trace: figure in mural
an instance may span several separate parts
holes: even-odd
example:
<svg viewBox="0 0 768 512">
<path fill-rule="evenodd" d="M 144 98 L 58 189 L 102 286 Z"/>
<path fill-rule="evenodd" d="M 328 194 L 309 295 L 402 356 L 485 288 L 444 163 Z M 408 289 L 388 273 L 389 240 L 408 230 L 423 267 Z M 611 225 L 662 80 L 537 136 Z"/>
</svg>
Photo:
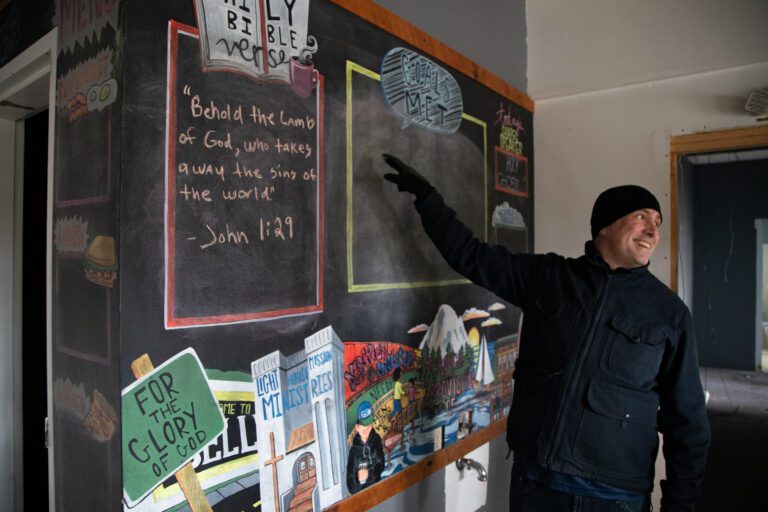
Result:
<svg viewBox="0 0 768 512">
<path fill-rule="evenodd" d="M 373 427 L 374 414 L 370 402 L 364 401 L 358 406 L 358 420 L 355 426 L 355 433 L 352 439 L 347 464 L 347 485 L 350 493 L 355 493 L 372 485 L 380 480 L 384 467 L 384 452 L 381 438 Z"/>
<path fill-rule="evenodd" d="M 392 377 L 394 383 L 393 394 L 393 409 L 390 417 L 394 418 L 402 412 L 402 398 L 404 394 L 403 384 L 400 382 L 401 374 L 401 370 L 399 367 L 394 370 Z"/>
<path fill-rule="evenodd" d="M 658 242 L 662 217 L 659 202 L 648 190 L 633 184 L 611 188 L 599 195 L 593 207 L 590 224 L 592 239 L 585 244 L 585 254 L 576 260 L 554 254 L 540 255 L 514 254 L 499 246 L 492 247 L 475 238 L 426 179 L 394 156 L 384 155 L 385 161 L 398 172 L 383 177 L 413 195 L 426 232 L 451 267 L 473 281 L 523 309 L 525 335 L 516 365 L 516 387 L 508 422 L 507 439 L 510 450 L 515 451 L 510 501 L 511 512 L 557 500 L 548 510 L 571 510 L 577 496 L 592 504 L 624 502 L 628 510 L 649 511 L 659 433 L 663 434 L 667 478 L 661 482 L 662 510 L 692 510 L 700 494 L 710 436 L 691 315 L 684 303 L 648 271 L 649 260 Z"/>
</svg>

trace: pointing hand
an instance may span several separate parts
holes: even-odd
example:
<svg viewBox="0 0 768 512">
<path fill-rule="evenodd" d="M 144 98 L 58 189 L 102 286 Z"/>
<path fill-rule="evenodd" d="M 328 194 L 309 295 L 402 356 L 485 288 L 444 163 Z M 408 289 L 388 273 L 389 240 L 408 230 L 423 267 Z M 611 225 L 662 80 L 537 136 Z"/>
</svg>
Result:
<svg viewBox="0 0 768 512">
<path fill-rule="evenodd" d="M 414 194 L 418 200 L 425 197 L 433 190 L 433 186 L 422 176 L 415 170 L 396 157 L 388 154 L 381 154 L 387 164 L 397 171 L 397 174 L 391 173 L 384 174 L 385 179 L 397 185 L 399 191 L 405 191 Z"/>
</svg>

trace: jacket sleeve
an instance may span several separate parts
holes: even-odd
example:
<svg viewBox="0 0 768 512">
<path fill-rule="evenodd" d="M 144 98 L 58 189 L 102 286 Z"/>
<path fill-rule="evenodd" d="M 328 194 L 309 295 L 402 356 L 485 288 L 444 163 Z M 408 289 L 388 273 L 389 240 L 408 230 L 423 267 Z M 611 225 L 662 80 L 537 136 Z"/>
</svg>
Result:
<svg viewBox="0 0 768 512">
<path fill-rule="evenodd" d="M 687 309 L 676 333 L 677 338 L 665 357 L 659 381 L 660 409 L 659 416 L 659 428 L 663 436 L 663 452 L 666 464 L 666 479 L 661 482 L 662 495 L 661 512 L 693 512 L 694 503 L 699 499 L 710 439 L 710 430 L 704 395 L 700 380 L 696 342 L 690 314 Z"/>
<path fill-rule="evenodd" d="M 501 246 L 492 246 L 476 238 L 466 226 L 458 220 L 454 211 L 446 205 L 438 192 L 433 190 L 429 195 L 415 202 L 416 209 L 421 216 L 422 224 L 426 233 L 450 267 L 476 284 L 485 287 L 500 297 L 518 306 L 522 306 L 525 297 L 530 293 L 538 257 L 530 254 L 514 254 Z"/>
</svg>

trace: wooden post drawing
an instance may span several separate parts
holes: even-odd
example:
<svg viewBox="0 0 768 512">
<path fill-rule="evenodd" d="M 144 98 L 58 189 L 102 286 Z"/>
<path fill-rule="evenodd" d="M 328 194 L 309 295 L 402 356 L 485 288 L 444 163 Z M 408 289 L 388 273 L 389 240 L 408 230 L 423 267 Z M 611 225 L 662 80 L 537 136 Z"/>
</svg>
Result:
<svg viewBox="0 0 768 512">
<path fill-rule="evenodd" d="M 193 512 L 213 512 L 202 489 L 201 485 L 191 461 L 174 474 Z M 132 362 L 131 366 L 134 376 L 138 379 L 152 371 L 154 367 L 148 355 L 144 354 Z"/>
<path fill-rule="evenodd" d="M 272 465 L 273 483 L 272 488 L 273 486 L 275 509 L 280 512 L 281 508 L 278 499 L 278 487 L 277 462 L 284 460 L 282 455 L 276 457 L 275 450 L 274 432 L 269 432 L 270 442 L 270 447 L 271 459 L 264 461 L 264 466 Z"/>
</svg>

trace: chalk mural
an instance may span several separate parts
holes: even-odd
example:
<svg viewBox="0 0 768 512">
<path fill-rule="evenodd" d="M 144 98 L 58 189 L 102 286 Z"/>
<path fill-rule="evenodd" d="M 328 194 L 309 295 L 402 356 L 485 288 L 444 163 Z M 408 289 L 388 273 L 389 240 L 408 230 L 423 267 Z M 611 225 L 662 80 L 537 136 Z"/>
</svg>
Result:
<svg viewBox="0 0 768 512">
<path fill-rule="evenodd" d="M 532 232 L 529 115 L 472 79 L 403 45 L 409 44 L 331 3 L 306 0 L 167 0 L 154 6 L 114 0 L 60 0 L 57 11 L 60 41 L 56 81 L 56 151 L 52 274 L 56 431 L 57 508 L 148 512 L 197 510 L 287 512 L 319 511 L 366 489 L 505 416 L 510 408 L 519 334 L 518 314 L 448 268 L 418 226 L 418 218 L 401 194 L 380 179 L 379 158 L 369 148 L 392 147 L 426 165 L 450 160 L 433 182 L 448 198 L 469 206 L 474 231 L 490 242 L 525 251 Z M 351 246 L 371 247 L 381 242 L 381 254 L 353 260 Z M 420 261 L 416 273 L 400 272 L 414 255 Z M 81 491 L 89 485 L 99 489 L 94 499 Z M 70 470 L 84 458 L 83 472 Z M 379 274 L 382 261 L 392 267 Z"/>
<path fill-rule="evenodd" d="M 187 349 L 141 377 L 122 391 L 122 412 L 123 484 L 125 501 L 130 507 L 140 502 L 155 488 L 172 474 L 176 473 L 217 438 L 225 428 L 225 420 L 211 389 L 201 363 L 193 349 Z"/>
<path fill-rule="evenodd" d="M 502 192 L 512 195 L 524 197 L 528 197 L 529 191 L 528 160 L 527 158 L 497 146 L 494 153 L 495 157 L 495 189 Z"/>
<path fill-rule="evenodd" d="M 57 253 L 65 253 L 80 254 L 84 253 L 87 248 L 88 232 L 88 222 L 83 220 L 80 216 L 74 216 L 70 217 L 56 218 L 54 232 L 54 246 Z"/>
<path fill-rule="evenodd" d="M 286 357 L 279 350 L 252 363 L 255 392 L 257 427 L 260 457 L 261 507 L 264 512 L 273 512 L 301 510 L 321 510 L 345 497 L 345 446 L 343 369 L 344 345 L 330 326 L 305 339 L 305 349 Z"/>
<path fill-rule="evenodd" d="M 117 276 L 117 263 L 114 237 L 102 235 L 96 235 L 86 250 L 83 264 L 83 268 L 86 279 L 95 284 L 108 288 L 112 288 Z"/>
<path fill-rule="evenodd" d="M 59 111 L 67 112 L 67 120 L 71 123 L 92 111 L 99 111 L 113 102 L 117 94 L 117 83 L 113 76 L 113 58 L 115 47 L 114 33 L 118 27 L 118 16 L 120 0 L 76 1 L 60 0 L 57 7 L 59 46 L 60 55 L 72 59 L 66 69 L 59 70 L 57 81 L 56 101 Z"/>
<path fill-rule="evenodd" d="M 513 251 L 518 251 L 527 252 L 528 248 L 528 229 L 526 225 L 525 220 L 521 212 L 510 205 L 506 200 L 495 206 L 491 219 L 492 232 L 491 233 L 491 243 L 498 245 L 502 245 Z"/>
<path fill-rule="evenodd" d="M 118 88 L 116 80 L 112 78 L 113 70 L 112 62 L 114 51 L 110 46 L 99 50 L 96 55 L 77 64 L 69 70 L 63 73 L 57 81 L 57 101 L 59 111 L 64 113 L 68 122 L 73 123 L 90 112 L 100 111 L 114 102 L 117 96 Z"/>
<path fill-rule="evenodd" d="M 501 103 L 498 108 L 494 125 L 499 129 L 499 143 L 495 147 L 494 155 L 495 165 L 495 190 L 516 196 L 528 197 L 530 188 L 528 166 L 528 158 L 523 156 L 524 148 L 521 136 L 526 131 L 520 118 L 514 116 L 510 105 Z"/>
<path fill-rule="evenodd" d="M 114 29 L 117 28 L 119 0 L 81 0 L 77 1 L 67 0 L 59 0 L 57 7 L 60 50 L 67 52 L 74 52 L 78 44 L 82 48 L 88 41 L 98 37 L 108 26 Z"/>
<path fill-rule="evenodd" d="M 424 333 L 418 349 L 396 343 L 380 342 L 345 342 L 345 370 L 346 426 L 348 434 L 347 484 L 349 492 L 354 493 L 417 462 L 427 455 L 502 417 L 511 405 L 511 369 L 517 354 L 517 335 L 497 339 L 496 333 L 501 321 L 491 315 L 505 308 L 501 303 L 495 303 L 485 311 L 472 307 L 459 317 L 450 305 L 442 305 L 430 325 L 420 324 L 408 330 L 412 334 Z"/>
<path fill-rule="evenodd" d="M 192 458 L 191 462 L 207 500 L 213 506 L 233 500 L 253 505 L 259 501 L 258 445 L 256 435 L 256 421 L 253 386 L 249 374 L 241 372 L 223 372 L 207 369 L 206 373 L 210 387 L 224 417 L 226 426 L 220 435 Z M 125 510 L 145 512 L 149 511 L 172 510 L 184 505 L 188 501 L 175 477 L 164 479 L 143 501 L 132 507 L 125 506 Z"/>
<path fill-rule="evenodd" d="M 516 117 L 513 113 L 511 106 L 512 105 L 501 103 L 496 112 L 495 126 L 500 128 L 499 142 L 498 146 L 507 151 L 520 155 L 522 155 L 524 149 L 521 137 L 525 131 L 524 125 L 520 118 Z"/>
<path fill-rule="evenodd" d="M 418 462 L 426 456 L 503 417 L 511 404 L 512 372 L 517 352 L 517 335 L 497 337 L 502 322 L 493 315 L 507 307 L 495 302 L 485 310 L 472 307 L 459 316 L 450 305 L 440 306 L 432 322 L 410 330 L 422 337 L 418 348 L 392 342 L 342 342 L 330 326 L 306 338 L 304 350 L 286 355 L 278 350 L 251 363 L 251 382 L 236 371 L 234 379 L 208 379 L 210 390 L 218 402 L 218 409 L 195 407 L 206 389 L 183 390 L 177 381 L 189 371 L 196 375 L 194 350 L 188 349 L 153 371 L 151 379 L 144 378 L 124 389 L 124 459 L 134 459 L 133 465 L 124 463 L 124 481 L 141 480 L 143 487 L 131 497 L 126 488 L 126 510 L 171 510 L 187 500 L 171 475 L 182 463 L 191 462 L 207 500 L 214 505 L 239 492 L 244 498 L 258 493 L 261 511 L 320 510 Z M 198 435 L 195 429 L 208 422 L 218 423 L 221 414 L 226 425 L 217 437 Z M 84 410 L 86 400 L 73 391 L 68 401 L 77 410 Z M 192 365 L 179 374 L 173 362 L 186 356 Z M 150 419 L 137 429 L 147 440 L 133 435 L 137 415 Z M 176 442 L 176 459 L 166 448 Z"/>
<path fill-rule="evenodd" d="M 55 378 L 53 388 L 53 399 L 56 410 L 82 425 L 82 427 L 93 440 L 104 443 L 112 439 L 116 429 L 117 415 L 115 409 L 98 389 L 93 389 L 90 395 L 86 394 L 84 383 L 74 384 L 68 379 Z"/>
<path fill-rule="evenodd" d="M 381 81 L 383 94 L 394 111 L 403 118 L 403 127 L 416 123 L 437 131 L 451 133 L 457 131 L 462 120 L 463 104 L 460 86 L 449 72 L 426 57 L 404 48 L 391 49 L 384 57 L 381 64 Z"/>
<path fill-rule="evenodd" d="M 302 97 L 307 97 L 317 83 L 317 74 L 312 63 L 312 55 L 319 49 L 316 39 L 308 34 L 309 0 L 297 0 L 281 2 L 246 0 L 223 2 L 219 0 L 195 0 L 196 12 L 201 35 L 201 52 L 204 58 L 204 65 L 207 70 L 235 70 L 257 79 L 275 80 L 292 84 L 295 92 Z"/>
<path fill-rule="evenodd" d="M 264 80 L 262 74 L 227 73 L 220 66 L 207 73 L 200 65 L 200 45 L 223 27 L 212 23 L 223 15 L 200 20 L 200 30 L 173 21 L 169 22 L 169 40 L 167 98 L 171 107 L 167 113 L 166 194 L 166 327 L 182 328 L 223 323 L 240 323 L 289 316 L 316 314 L 322 311 L 323 179 L 323 77 L 313 69 L 317 81 L 311 88 L 298 91 L 294 80 L 290 89 L 282 83 Z M 250 261 L 250 271 L 230 281 L 222 277 L 245 260 Z M 281 245 L 280 265 L 273 256 L 276 243 Z M 292 270 L 296 267 L 305 268 L 311 279 Z M 253 94 L 255 83 L 259 89 L 263 96 Z"/>
</svg>

